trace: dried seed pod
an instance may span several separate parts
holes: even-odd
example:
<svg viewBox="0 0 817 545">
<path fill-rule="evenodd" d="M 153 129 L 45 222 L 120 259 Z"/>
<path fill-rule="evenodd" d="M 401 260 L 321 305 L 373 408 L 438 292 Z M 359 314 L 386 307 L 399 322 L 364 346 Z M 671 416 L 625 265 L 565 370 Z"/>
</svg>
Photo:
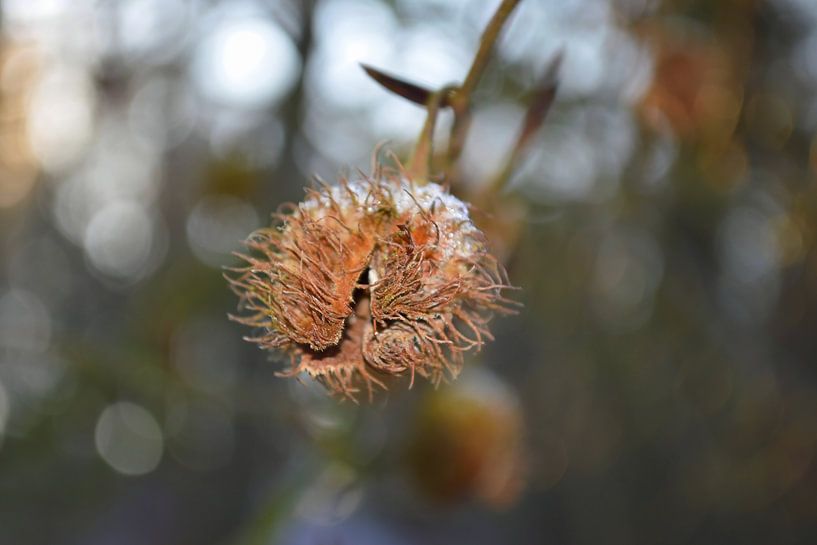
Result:
<svg viewBox="0 0 817 545">
<path fill-rule="evenodd" d="M 329 390 L 354 399 L 364 385 L 371 396 L 373 385 L 385 386 L 381 379 L 387 375 L 418 374 L 438 384 L 447 372 L 455 377 L 461 367 L 463 352 L 479 348 L 490 336 L 487 325 L 493 311 L 508 312 L 512 304 L 500 292 L 509 287 L 502 267 L 488 252 L 485 238 L 469 218 L 468 207 L 437 184 L 416 185 L 403 173 L 378 168 L 370 178 L 365 176 L 308 191 L 305 201 L 274 215 L 275 225 L 253 233 L 245 243 L 252 253 L 240 256 L 247 264 L 226 277 L 239 297 L 242 314 L 231 318 L 257 329 L 257 335 L 246 338 L 262 347 L 288 353 L 292 366 L 281 376 L 294 376 L 304 372 L 322 382 Z"/>
</svg>

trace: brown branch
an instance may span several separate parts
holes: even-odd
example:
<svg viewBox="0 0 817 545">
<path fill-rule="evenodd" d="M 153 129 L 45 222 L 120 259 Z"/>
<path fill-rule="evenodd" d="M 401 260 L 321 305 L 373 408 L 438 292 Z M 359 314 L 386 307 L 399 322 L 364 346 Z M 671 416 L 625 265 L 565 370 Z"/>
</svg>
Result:
<svg viewBox="0 0 817 545">
<path fill-rule="evenodd" d="M 486 198 L 491 199 L 501 191 L 511 176 L 515 167 L 519 164 L 530 145 L 532 138 L 541 127 L 547 117 L 557 93 L 559 80 L 558 73 L 563 57 L 563 51 L 560 50 L 551 58 L 543 75 L 535 89 L 524 119 L 522 126 L 515 142 L 501 169 L 488 185 L 485 190 Z"/>
<path fill-rule="evenodd" d="M 439 110 L 444 104 L 452 88 L 445 87 L 430 96 L 426 105 L 427 111 L 427 116 L 418 139 L 407 169 L 411 179 L 420 185 L 425 185 L 428 181 L 429 176 L 432 170 L 433 148 L 433 137 Z"/>
<path fill-rule="evenodd" d="M 487 66 L 496 41 L 504 25 L 514 8 L 519 4 L 520 0 L 502 0 L 496 11 L 483 32 L 480 41 L 480 45 L 464 81 L 461 86 L 453 91 L 450 101 L 455 117 L 452 126 L 447 157 L 447 166 L 450 174 L 460 156 L 470 124 L 470 103 L 472 94 Z"/>
<path fill-rule="evenodd" d="M 431 172 L 431 162 L 433 155 L 433 134 L 440 108 L 451 107 L 454 112 L 454 120 L 451 130 L 445 170 L 446 178 L 453 178 L 455 166 L 461 153 L 470 123 L 470 105 L 472 93 L 487 67 L 493 48 L 504 25 L 513 10 L 522 0 L 502 0 L 482 34 L 479 48 L 463 83 L 457 86 L 448 86 L 434 92 L 420 85 L 409 82 L 364 64 L 360 64 L 371 78 L 390 91 L 412 102 L 425 105 L 428 112 L 407 171 L 421 184 L 426 183 Z"/>
<path fill-rule="evenodd" d="M 480 46 L 477 52 L 467 75 L 463 83 L 459 88 L 457 92 L 457 100 L 468 100 L 487 66 L 492 51 L 495 43 L 502 28 L 513 10 L 520 2 L 520 0 L 502 0 L 500 5 L 489 22 L 481 37 Z"/>
</svg>

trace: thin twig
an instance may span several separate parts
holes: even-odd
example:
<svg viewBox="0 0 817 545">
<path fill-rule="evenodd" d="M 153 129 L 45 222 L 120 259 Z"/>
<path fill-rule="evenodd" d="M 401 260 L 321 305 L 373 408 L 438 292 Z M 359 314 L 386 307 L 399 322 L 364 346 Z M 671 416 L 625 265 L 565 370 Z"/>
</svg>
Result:
<svg viewBox="0 0 817 545">
<path fill-rule="evenodd" d="M 461 153 L 470 123 L 470 106 L 471 96 L 486 68 L 496 41 L 504 25 L 514 8 L 519 4 L 521 0 L 502 0 L 496 11 L 483 32 L 480 41 L 480 45 L 464 81 L 460 87 L 453 90 L 449 102 L 454 112 L 454 121 L 452 126 L 447 157 L 447 164 L 450 175 Z"/>
<path fill-rule="evenodd" d="M 542 126 L 551 108 L 558 89 L 558 73 L 563 57 L 563 51 L 559 50 L 549 61 L 546 70 L 535 89 L 524 119 L 522 126 L 515 142 L 502 168 L 486 187 L 485 192 L 489 199 L 501 192 L 513 173 L 514 168 L 519 165 L 530 145 L 532 138 Z"/>
<path fill-rule="evenodd" d="M 431 172 L 431 162 L 433 155 L 433 135 L 439 110 L 445 107 L 451 107 L 454 112 L 454 119 L 451 130 L 444 172 L 448 180 L 453 181 L 455 167 L 461 153 L 470 123 L 470 109 L 471 95 L 487 66 L 492 50 L 505 23 L 513 10 L 522 0 L 502 0 L 482 34 L 479 47 L 465 79 L 461 85 L 445 87 L 433 93 L 423 86 L 409 82 L 364 64 L 361 65 L 370 77 L 389 90 L 415 103 L 425 104 L 427 111 L 427 117 L 417 142 L 408 170 L 422 184 L 426 183 Z"/>
<path fill-rule="evenodd" d="M 430 96 L 426 105 L 427 111 L 427 116 L 418 138 L 417 143 L 407 168 L 409 174 L 412 180 L 421 185 L 427 184 L 432 169 L 433 149 L 433 137 L 439 110 L 444 103 L 451 90 L 451 87 L 444 87 Z"/>
<path fill-rule="evenodd" d="M 483 32 L 480 42 L 480 46 L 477 52 L 467 75 L 463 83 L 459 88 L 457 92 L 458 100 L 468 100 L 482 75 L 486 67 L 490 57 L 491 52 L 501 30 L 514 8 L 519 4 L 521 0 L 503 0 Z"/>
</svg>

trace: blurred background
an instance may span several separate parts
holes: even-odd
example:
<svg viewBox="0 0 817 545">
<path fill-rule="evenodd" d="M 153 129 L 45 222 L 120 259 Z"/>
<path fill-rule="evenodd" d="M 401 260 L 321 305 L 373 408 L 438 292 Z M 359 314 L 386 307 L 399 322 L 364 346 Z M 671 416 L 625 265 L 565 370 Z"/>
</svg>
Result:
<svg viewBox="0 0 817 545">
<path fill-rule="evenodd" d="M 423 111 L 376 86 L 357 65 L 361 61 L 434 86 L 462 79 L 497 0 L 235 0 L 1 0 L 0 5 L 0 544 L 379 544 L 815 543 L 817 530 L 817 2 L 801 0 L 524 0 L 509 24 L 475 98 L 475 116 L 455 193 L 469 197 L 499 169 L 522 119 L 532 88 L 557 49 L 565 52 L 557 103 L 505 192 L 514 220 L 484 224 L 525 305 L 519 316 L 494 320 L 496 341 L 468 360 L 460 380 L 434 390 L 424 383 L 379 397 L 371 407 L 335 402 L 314 386 L 272 376 L 282 365 L 240 339 L 247 331 L 226 319 L 237 303 L 220 275 L 243 238 L 283 202 L 300 200 L 313 173 L 329 180 L 368 166 L 378 141 L 405 157 L 423 121 Z"/>
</svg>

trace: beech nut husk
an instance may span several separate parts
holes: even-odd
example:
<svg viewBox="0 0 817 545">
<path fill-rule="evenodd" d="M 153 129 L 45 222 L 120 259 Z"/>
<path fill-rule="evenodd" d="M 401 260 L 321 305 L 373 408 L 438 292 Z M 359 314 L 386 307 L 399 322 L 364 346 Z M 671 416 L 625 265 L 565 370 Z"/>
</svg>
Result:
<svg viewBox="0 0 817 545">
<path fill-rule="evenodd" d="M 330 392 L 354 399 L 365 387 L 371 400 L 374 385 L 386 389 L 388 376 L 410 374 L 412 385 L 417 375 L 437 384 L 447 375 L 455 378 L 462 366 L 464 352 L 479 349 L 491 336 L 487 326 L 494 312 L 511 313 L 514 303 L 502 295 L 509 285 L 502 265 L 489 253 L 486 238 L 470 219 L 468 206 L 438 184 L 412 181 L 403 170 L 392 170 L 378 166 L 371 175 L 341 180 L 337 185 L 308 189 L 305 200 L 297 205 L 287 205 L 273 215 L 273 225 L 252 233 L 245 243 L 250 253 L 238 254 L 244 264 L 225 275 L 239 299 L 239 314 L 230 318 L 255 329 L 246 339 L 265 349 L 288 355 L 289 368 L 277 374 L 292 377 L 305 373 L 323 383 Z"/>
</svg>

